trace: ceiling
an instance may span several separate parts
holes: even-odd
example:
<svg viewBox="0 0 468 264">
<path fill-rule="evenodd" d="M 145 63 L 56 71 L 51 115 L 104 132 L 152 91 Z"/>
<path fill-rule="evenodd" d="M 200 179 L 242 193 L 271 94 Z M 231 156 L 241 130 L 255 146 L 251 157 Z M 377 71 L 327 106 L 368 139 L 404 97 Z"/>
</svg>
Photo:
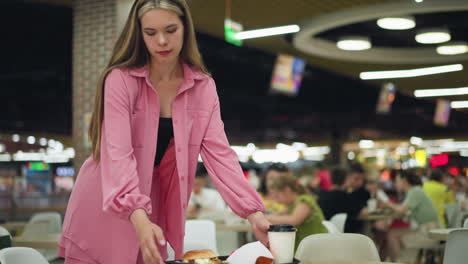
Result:
<svg viewBox="0 0 468 264">
<path fill-rule="evenodd" d="M 332 41 L 337 42 L 341 37 L 346 36 L 362 35 L 364 31 L 371 40 L 373 47 L 398 48 L 411 48 L 428 47 L 434 48 L 438 45 L 429 45 L 421 44 L 416 41 L 414 36 L 417 34 L 417 31 L 423 28 L 440 28 L 440 27 L 449 29 L 452 37 L 452 41 L 463 41 L 468 42 L 468 25 L 466 22 L 466 18 L 468 15 L 468 11 L 456 11 L 454 12 L 441 12 L 426 14 L 416 14 L 414 17 L 417 27 L 407 30 L 384 30 L 379 27 L 374 19 L 373 20 L 357 23 L 336 28 L 324 32 L 317 35 L 318 38 L 323 38 Z"/>
<path fill-rule="evenodd" d="M 362 70 L 396 69 L 399 65 L 377 65 L 340 61 L 307 55 L 295 49 L 286 36 L 278 36 L 244 41 L 244 48 L 239 48 L 223 41 L 223 30 L 225 5 L 223 0 L 189 0 L 199 36 L 200 49 L 207 65 L 216 80 L 223 108 L 223 117 L 227 130 L 234 142 L 249 140 L 260 142 L 277 142 L 292 140 L 314 141 L 345 137 L 339 134 L 350 135 L 348 139 L 371 138 L 407 138 L 414 135 L 437 137 L 464 134 L 468 131 L 467 115 L 454 110 L 448 128 L 441 128 L 433 125 L 434 103 L 398 95 L 390 116 L 375 115 L 375 105 L 379 92 L 380 82 L 361 82 L 356 75 Z M 42 30 L 33 30 L 28 35 L 14 27 L 3 27 L 3 35 L 11 36 L 2 45 L 4 63 L 0 70 L 0 86 L 6 83 L 12 88 L 3 93 L 9 100 L 0 110 L 8 115 L 0 120 L 0 129 L 65 133 L 71 133 L 71 94 L 70 79 L 71 56 L 72 0 L 19 0 L 14 2 L 45 2 L 57 5 L 14 5 L 2 9 L 5 24 L 14 17 L 27 25 L 33 23 Z M 244 30 L 296 23 L 304 19 L 344 9 L 394 1 L 390 0 L 282 0 L 237 0 L 232 2 L 231 18 L 243 24 Z M 277 53 L 285 53 L 305 58 L 310 63 L 306 68 L 300 93 L 297 97 L 277 96 L 269 94 L 269 81 Z M 399 91 L 409 92 L 414 89 L 466 85 L 463 72 L 397 81 Z M 49 105 L 50 112 L 61 114 L 55 119 L 50 119 L 54 114 L 36 111 L 45 104 Z M 20 47 L 21 53 L 5 52 Z M 34 39 L 35 45 L 28 46 L 28 39 Z M 54 46 L 50 43 L 60 43 L 62 46 Z M 29 59 L 30 63 L 19 63 Z"/>
<path fill-rule="evenodd" d="M 231 18 L 235 21 L 241 23 L 246 30 L 292 24 L 299 24 L 303 21 L 316 17 L 352 8 L 368 7 L 377 4 L 391 4 L 399 0 L 329 0 L 323 1 L 301 0 L 236 0 L 231 2 Z M 337 60 L 316 56 L 312 56 L 297 50 L 285 36 L 268 37 L 248 40 L 244 40 L 244 46 L 258 48 L 273 53 L 285 53 L 304 58 L 312 65 L 347 75 L 357 79 L 361 71 L 371 71 L 405 69 L 417 68 L 427 66 L 436 66 L 432 64 L 407 64 L 403 65 L 357 62 Z M 215 0 L 207 0 L 199 1 L 193 0 L 189 2 L 197 30 L 220 38 L 224 38 L 225 1 Z M 445 88 L 468 86 L 466 70 L 460 72 L 414 78 L 393 80 L 398 90 L 409 95 L 416 89 Z M 350 28 L 343 28 L 326 33 L 325 37 L 333 39 L 338 32 L 349 30 L 363 30 L 379 38 L 389 38 L 385 40 L 379 40 L 377 45 L 386 45 L 394 43 L 398 45 L 413 45 L 411 39 L 405 40 L 403 36 L 411 33 L 404 33 L 400 35 L 390 33 L 371 25 L 375 22 L 361 23 Z M 457 28 L 457 37 L 466 38 L 466 24 L 460 23 L 460 19 L 466 18 L 466 13 L 460 12 L 455 16 L 451 17 L 446 14 L 420 15 L 416 17 L 418 24 L 435 26 L 439 21 L 443 27 L 452 25 Z M 467 67 L 468 61 L 460 61 Z M 415 2 L 412 0 L 402 0 L 402 2 Z M 457 97 L 457 99 L 468 99 L 468 97 Z"/>
</svg>

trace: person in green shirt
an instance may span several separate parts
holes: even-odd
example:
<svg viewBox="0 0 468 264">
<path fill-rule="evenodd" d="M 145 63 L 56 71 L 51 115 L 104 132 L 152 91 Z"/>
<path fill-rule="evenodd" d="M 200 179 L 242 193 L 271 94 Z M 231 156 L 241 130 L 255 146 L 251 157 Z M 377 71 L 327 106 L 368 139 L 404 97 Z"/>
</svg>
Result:
<svg viewBox="0 0 468 264">
<path fill-rule="evenodd" d="M 417 248 L 430 247 L 437 245 L 437 241 L 433 240 L 428 237 L 428 231 L 433 228 L 440 227 L 437 212 L 432 201 L 420 186 L 421 182 L 420 178 L 412 170 L 401 171 L 401 172 L 396 178 L 396 189 L 400 192 L 406 193 L 406 197 L 402 204 L 394 204 L 387 202 L 380 202 L 383 206 L 393 209 L 397 216 L 401 217 L 408 216 L 412 224 L 413 228 L 393 228 L 389 230 L 387 237 L 388 252 L 390 256 L 391 261 L 397 262 L 400 256 L 401 246 Z"/>
<path fill-rule="evenodd" d="M 285 204 L 288 207 L 282 212 L 277 214 L 267 215 L 267 219 L 273 224 L 290 224 L 295 226 L 298 230 L 296 234 L 295 248 L 296 250 L 302 239 L 310 235 L 320 233 L 327 233 L 327 229 L 321 222 L 325 220 L 322 211 L 311 194 L 306 194 L 303 187 L 299 185 L 296 178 L 287 175 L 283 175 L 274 179 L 269 186 L 273 197 L 277 202 Z"/>
</svg>

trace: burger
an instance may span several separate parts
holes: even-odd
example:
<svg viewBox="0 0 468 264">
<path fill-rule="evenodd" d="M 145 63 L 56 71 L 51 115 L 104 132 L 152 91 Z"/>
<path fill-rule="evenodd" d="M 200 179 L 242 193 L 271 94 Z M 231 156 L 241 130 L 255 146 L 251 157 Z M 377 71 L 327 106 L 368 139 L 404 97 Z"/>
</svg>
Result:
<svg viewBox="0 0 468 264">
<path fill-rule="evenodd" d="M 206 249 L 204 250 L 193 250 L 189 251 L 184 254 L 182 259 L 184 263 L 199 264 L 219 264 L 222 262 L 221 261 L 213 251 Z"/>
</svg>

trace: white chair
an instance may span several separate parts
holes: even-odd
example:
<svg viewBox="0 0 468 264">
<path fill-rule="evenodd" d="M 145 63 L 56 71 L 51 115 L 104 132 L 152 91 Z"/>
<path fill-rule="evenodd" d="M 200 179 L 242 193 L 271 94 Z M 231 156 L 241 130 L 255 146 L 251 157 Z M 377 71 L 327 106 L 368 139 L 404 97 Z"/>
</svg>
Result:
<svg viewBox="0 0 468 264">
<path fill-rule="evenodd" d="M 57 236 L 61 233 L 62 225 L 62 218 L 60 214 L 56 212 L 45 212 L 39 213 L 33 215 L 30 220 L 26 225 L 23 234 L 17 240 L 27 240 L 31 241 L 38 240 L 42 240 L 46 237 Z M 48 249 L 34 248 L 37 250 L 49 261 L 51 261 L 58 258 L 56 249 Z"/>
<path fill-rule="evenodd" d="M 336 226 L 332 222 L 328 221 L 322 221 L 322 223 L 327 229 L 329 234 L 330 233 L 336 234 L 343 233 L 341 232 L 340 232 Z"/>
<path fill-rule="evenodd" d="M 7 229 L 1 226 L 0 227 L 0 249 L 11 247 L 12 242 L 12 238 L 11 235 Z"/>
<path fill-rule="evenodd" d="M 39 213 L 33 215 L 30 220 L 26 225 L 23 233 L 21 237 L 31 239 L 39 238 L 44 235 L 61 233 L 62 225 L 62 218 L 60 214 L 56 212 L 45 212 Z"/>
<path fill-rule="evenodd" d="M 9 236 L 11 239 L 11 235 L 7 229 L 1 226 L 0 227 L 0 237 L 5 236 Z"/>
<path fill-rule="evenodd" d="M 466 228 L 468 228 L 468 218 L 466 218 L 464 222 L 464 223 L 463 227 Z"/>
<path fill-rule="evenodd" d="M 449 233 L 449 236 L 445 247 L 445 251 L 444 255 L 443 264 L 456 264 L 465 263 L 468 259 L 468 252 L 467 248 L 468 242 L 468 230 L 459 229 L 461 230 L 455 230 Z"/>
<path fill-rule="evenodd" d="M 213 251 L 218 254 L 216 239 L 216 227 L 214 222 L 210 220 L 187 220 L 185 226 L 184 251 L 185 252 L 190 250 L 205 249 L 209 249 Z"/>
<path fill-rule="evenodd" d="M 351 262 L 355 263 L 362 262 L 380 262 L 380 259 L 378 251 L 373 241 L 368 237 L 361 234 L 348 233 L 334 234 L 327 233 L 323 234 L 316 234 L 308 236 L 301 241 L 297 249 L 295 257 L 303 262 L 313 261 L 320 262 Z"/>
<path fill-rule="evenodd" d="M 347 215 L 346 213 L 338 213 L 340 214 L 335 214 L 330 220 L 338 229 L 341 233 L 344 233 L 345 223 L 346 223 Z"/>
<path fill-rule="evenodd" d="M 49 264 L 49 262 L 37 251 L 35 249 L 23 247 L 11 247 L 0 250 L 0 263 L 5 264 Z"/>
</svg>

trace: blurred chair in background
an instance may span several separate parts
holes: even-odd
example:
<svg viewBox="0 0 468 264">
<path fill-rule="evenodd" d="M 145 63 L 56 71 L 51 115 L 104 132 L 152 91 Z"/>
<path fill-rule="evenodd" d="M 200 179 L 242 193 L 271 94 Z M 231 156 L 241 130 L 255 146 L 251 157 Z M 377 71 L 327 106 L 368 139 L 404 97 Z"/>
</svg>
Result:
<svg viewBox="0 0 468 264">
<path fill-rule="evenodd" d="M 31 248 L 21 247 L 11 247 L 0 250 L 0 263 L 5 264 L 50 264 L 37 250 Z"/>
<path fill-rule="evenodd" d="M 342 234 L 317 234 L 309 236 L 302 240 L 296 252 L 296 258 L 304 262 L 311 260 L 319 262 L 341 262 L 345 263 L 350 262 L 354 263 L 363 262 L 380 262 L 380 258 L 376 247 L 372 240 L 368 237 L 360 234 L 348 233 L 344 233 Z"/>
</svg>

